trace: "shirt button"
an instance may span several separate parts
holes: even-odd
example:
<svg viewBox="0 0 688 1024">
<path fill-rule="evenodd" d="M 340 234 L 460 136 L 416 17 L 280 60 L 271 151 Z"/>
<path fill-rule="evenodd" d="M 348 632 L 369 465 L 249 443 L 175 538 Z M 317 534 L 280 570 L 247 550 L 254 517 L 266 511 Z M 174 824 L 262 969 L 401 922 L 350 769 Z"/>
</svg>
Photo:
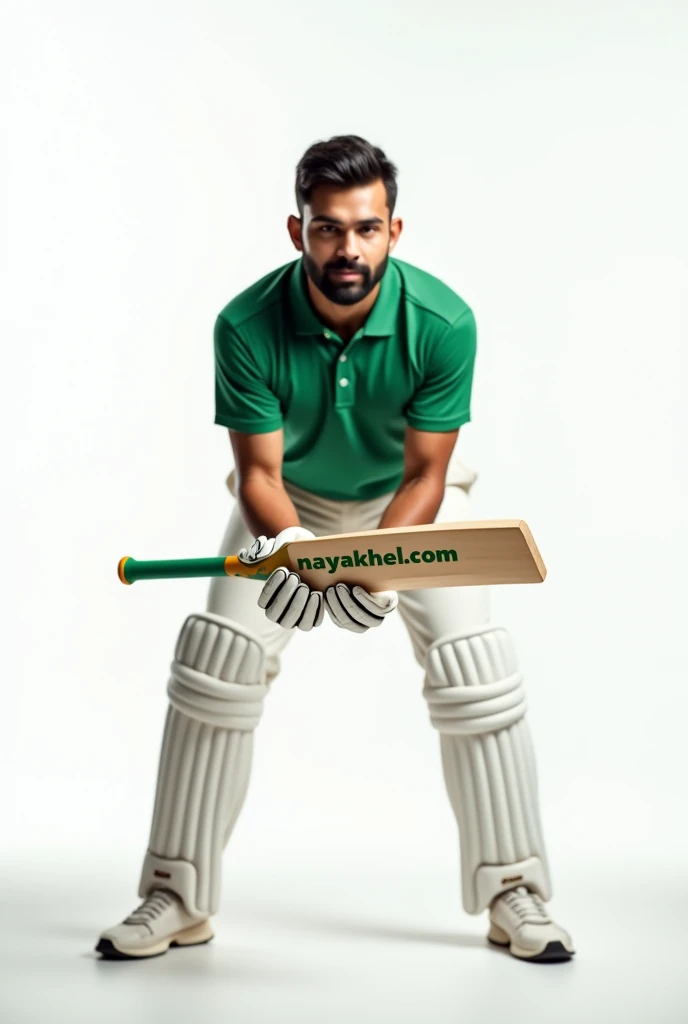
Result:
<svg viewBox="0 0 688 1024">
<path fill-rule="evenodd" d="M 347 378 L 341 378 L 339 382 L 340 386 L 344 387 L 348 386 L 349 382 Z"/>
<path fill-rule="evenodd" d="M 325 331 L 323 336 L 327 339 L 330 339 L 331 335 L 330 332 L 326 331 Z"/>
<path fill-rule="evenodd" d="M 339 356 L 339 360 L 340 362 L 344 362 L 347 360 L 347 356 L 344 354 L 343 354 Z"/>
</svg>

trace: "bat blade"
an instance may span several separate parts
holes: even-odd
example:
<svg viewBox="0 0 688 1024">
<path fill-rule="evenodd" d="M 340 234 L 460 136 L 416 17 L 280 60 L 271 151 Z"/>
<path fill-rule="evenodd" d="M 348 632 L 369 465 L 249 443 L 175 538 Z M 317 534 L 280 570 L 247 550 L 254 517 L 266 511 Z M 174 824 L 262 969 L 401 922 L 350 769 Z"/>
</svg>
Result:
<svg viewBox="0 0 688 1024">
<path fill-rule="evenodd" d="M 453 522 L 319 537 L 313 540 L 294 541 L 286 546 L 290 568 L 315 589 L 323 590 L 337 582 L 361 585 L 370 591 L 418 589 L 459 586 L 536 583 L 545 580 L 546 568 L 530 530 L 522 519 Z"/>
</svg>

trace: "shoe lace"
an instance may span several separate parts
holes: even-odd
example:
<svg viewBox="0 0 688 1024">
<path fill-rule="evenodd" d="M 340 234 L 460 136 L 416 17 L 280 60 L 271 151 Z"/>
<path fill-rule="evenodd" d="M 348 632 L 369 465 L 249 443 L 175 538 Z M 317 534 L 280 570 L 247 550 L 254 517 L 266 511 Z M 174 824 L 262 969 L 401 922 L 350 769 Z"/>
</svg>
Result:
<svg viewBox="0 0 688 1024">
<path fill-rule="evenodd" d="M 122 922 L 127 925 L 136 925 L 140 924 L 149 925 L 150 922 L 160 916 L 173 902 L 174 898 L 172 894 L 166 890 L 155 890 Z"/>
<path fill-rule="evenodd" d="M 520 886 L 515 889 L 510 890 L 503 895 L 503 900 L 522 922 L 535 923 L 550 923 L 550 917 L 541 898 L 536 894 L 530 891 L 524 886 Z"/>
</svg>

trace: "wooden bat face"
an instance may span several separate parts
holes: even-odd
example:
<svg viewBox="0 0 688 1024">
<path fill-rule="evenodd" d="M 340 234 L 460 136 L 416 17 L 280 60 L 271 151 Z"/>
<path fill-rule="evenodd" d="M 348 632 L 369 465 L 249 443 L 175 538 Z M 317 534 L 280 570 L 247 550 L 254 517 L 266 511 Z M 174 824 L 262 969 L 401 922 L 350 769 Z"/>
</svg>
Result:
<svg viewBox="0 0 688 1024">
<path fill-rule="evenodd" d="M 435 587 L 543 582 L 546 575 L 546 568 L 527 524 L 521 520 L 483 520 L 458 522 L 345 534 L 293 542 L 280 549 L 280 562 L 294 571 L 314 589 L 323 590 L 337 582 L 361 585 L 370 591 L 420 589 Z"/>
</svg>

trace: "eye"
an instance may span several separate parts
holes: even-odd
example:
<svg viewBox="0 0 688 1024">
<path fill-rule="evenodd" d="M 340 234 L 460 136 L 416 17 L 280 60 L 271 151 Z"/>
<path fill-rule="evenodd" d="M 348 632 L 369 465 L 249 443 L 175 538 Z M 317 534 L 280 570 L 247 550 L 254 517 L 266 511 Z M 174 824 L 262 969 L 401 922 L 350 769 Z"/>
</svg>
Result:
<svg viewBox="0 0 688 1024">
<path fill-rule="evenodd" d="M 319 227 L 319 233 L 331 233 L 335 230 L 335 226 L 326 224 Z"/>
<path fill-rule="evenodd" d="M 376 233 L 379 229 L 377 225 L 364 225 L 361 230 L 365 233 L 371 232 Z"/>
</svg>

